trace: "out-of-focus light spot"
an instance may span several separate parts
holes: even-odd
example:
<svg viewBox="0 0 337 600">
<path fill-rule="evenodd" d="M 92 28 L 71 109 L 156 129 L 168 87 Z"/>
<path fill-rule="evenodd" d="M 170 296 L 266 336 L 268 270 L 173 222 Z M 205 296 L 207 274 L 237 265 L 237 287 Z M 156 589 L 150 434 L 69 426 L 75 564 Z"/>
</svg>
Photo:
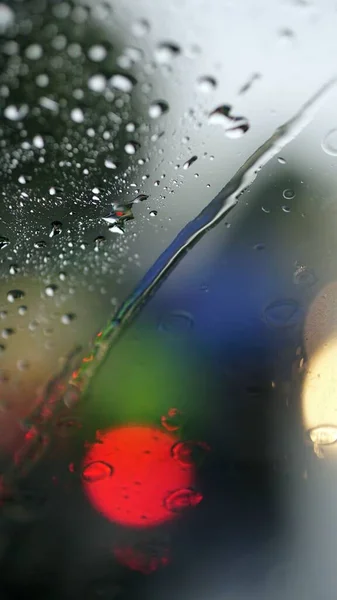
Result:
<svg viewBox="0 0 337 600">
<path fill-rule="evenodd" d="M 175 459 L 171 449 L 178 440 L 174 435 L 154 427 L 133 425 L 122 427 L 102 433 L 99 437 L 99 442 L 90 447 L 84 461 L 83 469 L 85 473 L 88 465 L 98 463 L 111 466 L 111 472 L 108 477 L 95 478 L 95 482 L 82 477 L 84 490 L 93 507 L 108 519 L 125 526 L 143 528 L 156 526 L 176 517 L 200 502 L 203 497 L 193 490 L 196 469 L 191 465 L 185 465 Z M 187 490 L 193 501 L 181 503 L 181 510 L 170 510 L 170 504 L 164 501 L 172 494 Z"/>
</svg>

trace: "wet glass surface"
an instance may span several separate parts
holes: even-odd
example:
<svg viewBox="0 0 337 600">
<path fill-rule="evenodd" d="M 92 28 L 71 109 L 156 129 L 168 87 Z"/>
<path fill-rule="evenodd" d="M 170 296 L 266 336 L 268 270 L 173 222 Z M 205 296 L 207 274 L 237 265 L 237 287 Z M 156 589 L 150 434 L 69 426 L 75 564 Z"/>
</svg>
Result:
<svg viewBox="0 0 337 600">
<path fill-rule="evenodd" d="M 32 595 L 46 599 L 145 599 L 224 600 L 277 599 L 335 600 L 337 389 L 336 368 L 336 172 L 337 142 L 335 57 L 337 13 L 333 2 L 244 0 L 237 2 L 182 0 L 178 2 L 15 0 L 0 3 L 0 294 L 0 600 Z"/>
</svg>

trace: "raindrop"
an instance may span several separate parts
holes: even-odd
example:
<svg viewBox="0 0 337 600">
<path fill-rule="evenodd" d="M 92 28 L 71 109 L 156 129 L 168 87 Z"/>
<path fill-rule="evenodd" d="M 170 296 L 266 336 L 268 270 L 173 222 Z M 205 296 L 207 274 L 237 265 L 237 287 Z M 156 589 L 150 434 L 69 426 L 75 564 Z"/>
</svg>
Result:
<svg viewBox="0 0 337 600">
<path fill-rule="evenodd" d="M 0 250 L 1 250 L 7 247 L 10 243 L 9 239 L 3 236 L 0 236 Z"/>
<path fill-rule="evenodd" d="M 183 335 L 191 331 L 194 325 L 194 320 L 190 313 L 183 311 L 174 311 L 169 314 L 160 322 L 159 329 L 162 331 L 171 335 L 178 336 Z"/>
<path fill-rule="evenodd" d="M 198 157 L 195 155 L 188 160 L 184 163 L 183 168 L 185 170 L 187 170 L 193 163 L 197 161 Z"/>
<path fill-rule="evenodd" d="M 164 428 L 168 431 L 176 431 L 181 427 L 182 423 L 182 413 L 176 408 L 170 408 L 167 414 L 161 417 L 161 423 Z"/>
<path fill-rule="evenodd" d="M 283 192 L 283 197 L 288 200 L 290 200 L 294 198 L 295 197 L 295 193 L 294 190 L 290 189 L 285 189 Z"/>
<path fill-rule="evenodd" d="M 148 34 L 150 30 L 150 25 L 148 21 L 144 19 L 139 19 L 132 24 L 132 31 L 134 35 L 138 37 L 142 37 Z"/>
<path fill-rule="evenodd" d="M 40 44 L 31 44 L 26 48 L 25 53 L 26 57 L 30 60 L 38 60 L 42 57 L 43 53 L 43 50 Z"/>
<path fill-rule="evenodd" d="M 317 282 L 317 278 L 313 269 L 304 266 L 300 266 L 294 271 L 293 281 L 295 285 L 305 286 L 309 287 L 313 285 Z"/>
<path fill-rule="evenodd" d="M 12 9 L 7 5 L 3 3 L 0 3 L 0 33 L 2 34 L 14 23 L 15 19 L 15 15 Z"/>
<path fill-rule="evenodd" d="M 119 163 L 118 162 L 111 159 L 105 159 L 104 164 L 106 168 L 111 169 L 117 169 L 119 165 Z"/>
<path fill-rule="evenodd" d="M 333 156 L 337 156 L 337 129 L 332 129 L 324 138 L 321 145 L 324 152 L 329 155 Z"/>
<path fill-rule="evenodd" d="M 164 500 L 164 504 L 167 509 L 171 512 L 179 514 L 183 512 L 187 509 L 197 506 L 201 502 L 203 498 L 202 494 L 190 488 L 183 488 L 169 493 Z"/>
<path fill-rule="evenodd" d="M 225 132 L 226 136 L 232 138 L 232 139 L 241 137 L 245 133 L 249 130 L 249 125 L 248 121 L 245 117 L 241 116 L 233 116 L 231 113 L 232 106 L 228 105 L 222 105 L 213 110 L 209 115 L 209 124 L 220 125 L 225 128 Z"/>
<path fill-rule="evenodd" d="M 104 75 L 100 74 L 96 74 L 91 76 L 88 80 L 88 88 L 93 91 L 100 93 L 104 91 L 106 87 L 107 83 L 106 78 Z"/>
<path fill-rule="evenodd" d="M 20 270 L 19 266 L 16 264 L 11 264 L 9 268 L 9 272 L 12 276 L 13 275 L 17 274 Z"/>
<path fill-rule="evenodd" d="M 47 244 L 45 240 L 40 240 L 36 242 L 34 242 L 34 247 L 39 249 L 40 248 L 44 248 L 48 245 Z"/>
<path fill-rule="evenodd" d="M 125 233 L 123 228 L 122 225 L 115 224 L 109 227 L 109 232 L 114 233 L 121 235 L 125 235 L 123 234 Z"/>
<path fill-rule="evenodd" d="M 105 243 L 106 239 L 104 236 L 97 236 L 94 241 L 96 249 L 97 249 Z"/>
<path fill-rule="evenodd" d="M 329 445 L 337 443 L 337 426 L 331 425 L 322 425 L 314 428 L 308 431 L 309 438 L 314 444 L 321 445 Z"/>
<path fill-rule="evenodd" d="M 277 159 L 279 163 L 280 164 L 284 165 L 286 164 L 286 160 L 284 158 L 280 157 L 277 158 L 279 159 Z"/>
<path fill-rule="evenodd" d="M 210 450 L 210 447 L 205 442 L 195 441 L 181 441 L 174 444 L 171 449 L 171 454 L 174 459 L 184 466 L 193 467 L 197 465 L 200 466 L 205 459 L 207 454 Z"/>
<path fill-rule="evenodd" d="M 19 121 L 27 116 L 29 110 L 28 105 L 24 104 L 19 106 L 11 105 L 6 106 L 4 110 L 4 116 L 8 119 L 14 121 Z"/>
<path fill-rule="evenodd" d="M 83 111 L 79 108 L 74 108 L 73 110 L 72 108 L 70 115 L 72 120 L 76 123 L 82 123 L 84 120 L 84 116 Z"/>
<path fill-rule="evenodd" d="M 33 144 L 36 148 L 41 149 L 44 147 L 44 141 L 41 135 L 35 135 L 33 139 Z"/>
<path fill-rule="evenodd" d="M 257 243 L 259 244 L 254 245 L 254 250 L 259 251 L 261 251 L 265 249 L 265 244 L 261 243 Z"/>
<path fill-rule="evenodd" d="M 8 302 L 13 303 L 17 300 L 20 299 L 21 299 L 25 296 L 25 292 L 21 290 L 17 289 L 13 289 L 15 290 L 10 290 L 7 294 L 7 298 Z"/>
<path fill-rule="evenodd" d="M 49 83 L 49 78 L 47 74 L 38 74 L 35 80 L 37 85 L 38 86 L 42 88 L 47 87 L 47 86 Z"/>
<path fill-rule="evenodd" d="M 4 352 L 6 348 L 5 345 L 1 344 L 0 345 L 0 355 Z"/>
<path fill-rule="evenodd" d="M 203 76 L 198 78 L 197 82 L 197 86 L 200 91 L 204 93 L 209 93 L 213 91 L 216 87 L 217 83 L 216 79 L 210 76 Z"/>
<path fill-rule="evenodd" d="M 94 461 L 85 465 L 82 471 L 82 477 L 85 482 L 90 483 L 94 483 L 105 479 L 113 475 L 113 467 L 109 463 L 102 461 Z"/>
<path fill-rule="evenodd" d="M 24 316 L 27 312 L 27 306 L 23 305 L 18 308 L 18 313 L 20 316 Z"/>
<path fill-rule="evenodd" d="M 291 212 L 291 208 L 289 206 L 285 205 L 282 206 L 282 211 L 286 213 L 290 213 Z"/>
<path fill-rule="evenodd" d="M 138 142 L 134 141 L 130 141 L 126 143 L 124 147 L 125 152 L 129 155 L 134 155 L 139 148 L 140 148 L 140 144 Z"/>
<path fill-rule="evenodd" d="M 107 52 L 106 48 L 102 45 L 101 44 L 98 44 L 91 46 L 88 51 L 88 58 L 94 62 L 99 62 L 103 61 L 106 57 L 107 56 Z"/>
<path fill-rule="evenodd" d="M 149 198 L 149 195 L 144 194 L 140 194 L 138 195 L 137 195 L 135 199 L 134 199 L 132 203 L 134 204 L 145 201 L 146 200 Z"/>
<path fill-rule="evenodd" d="M 158 212 L 155 210 L 151 210 L 153 211 L 150 211 L 149 215 L 152 217 L 153 217 L 157 216 Z"/>
<path fill-rule="evenodd" d="M 46 285 L 45 292 L 46 296 L 51 297 L 53 297 L 58 288 L 57 287 L 56 285 L 52 284 L 47 286 Z"/>
<path fill-rule="evenodd" d="M 20 371 L 24 371 L 28 370 L 30 365 L 28 361 L 24 359 L 22 359 L 17 361 L 17 369 Z"/>
<path fill-rule="evenodd" d="M 5 319 L 6 318 L 8 313 L 7 312 L 6 310 L 1 310 L 0 313 L 0 317 L 1 319 Z"/>
<path fill-rule="evenodd" d="M 16 332 L 15 331 L 13 328 L 6 328 L 4 329 L 3 329 L 1 334 L 3 338 L 3 339 L 7 339 Z"/>
<path fill-rule="evenodd" d="M 296 326 L 300 321 L 302 317 L 302 311 L 299 305 L 295 300 L 289 299 L 277 300 L 267 306 L 264 311 L 264 321 L 270 326 L 274 328 L 284 328 Z"/>
<path fill-rule="evenodd" d="M 170 63 L 173 59 L 179 55 L 181 51 L 179 46 L 174 43 L 170 43 L 162 43 L 157 46 L 155 53 L 155 57 L 158 63 L 165 64 Z"/>
<path fill-rule="evenodd" d="M 112 88 L 119 91 L 127 93 L 131 92 L 133 88 L 136 83 L 136 80 L 132 77 L 128 75 L 120 74 L 115 74 L 110 78 L 109 83 Z"/>
<path fill-rule="evenodd" d="M 159 100 L 151 103 L 151 104 L 148 111 L 149 116 L 153 119 L 157 119 L 169 110 L 169 106 L 167 102 L 160 100 L 159 102 Z"/>
<path fill-rule="evenodd" d="M 76 315 L 73 313 L 68 313 L 61 316 L 61 320 L 62 324 L 67 325 L 68 325 L 76 319 Z"/>
<path fill-rule="evenodd" d="M 58 221 L 53 221 L 51 224 L 52 228 L 50 233 L 49 236 L 51 238 L 61 234 L 63 225 L 62 226 L 62 222 Z"/>
</svg>

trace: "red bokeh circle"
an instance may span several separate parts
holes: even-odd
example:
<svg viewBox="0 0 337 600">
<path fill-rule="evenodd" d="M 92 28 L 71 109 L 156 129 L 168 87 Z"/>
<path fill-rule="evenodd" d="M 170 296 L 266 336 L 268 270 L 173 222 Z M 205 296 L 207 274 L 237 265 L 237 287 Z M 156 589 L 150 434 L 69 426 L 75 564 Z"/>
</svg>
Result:
<svg viewBox="0 0 337 600">
<path fill-rule="evenodd" d="M 166 500 L 176 492 L 190 494 L 195 478 L 194 464 L 184 465 L 171 454 L 172 446 L 179 440 L 172 434 L 154 427 L 134 425 L 117 428 L 100 434 L 98 442 L 90 447 L 84 460 L 82 481 L 85 492 L 93 507 L 108 519 L 124 526 L 143 528 L 159 525 L 177 516 L 182 511 L 172 510 L 171 503 Z M 89 476 L 93 471 L 96 476 Z M 199 501 L 203 497 L 199 494 Z M 110 465 L 110 469 L 105 466 Z"/>
</svg>

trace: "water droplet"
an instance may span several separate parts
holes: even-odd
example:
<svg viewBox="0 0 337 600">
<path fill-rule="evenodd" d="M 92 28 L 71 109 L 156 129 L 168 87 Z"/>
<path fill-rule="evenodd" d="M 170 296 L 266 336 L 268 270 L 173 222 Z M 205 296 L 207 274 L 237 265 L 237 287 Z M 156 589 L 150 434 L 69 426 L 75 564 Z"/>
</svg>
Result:
<svg viewBox="0 0 337 600">
<path fill-rule="evenodd" d="M 140 148 L 140 144 L 138 142 L 134 141 L 130 141 L 126 143 L 124 147 L 125 152 L 129 155 L 134 155 L 139 148 Z"/>
<path fill-rule="evenodd" d="M 11 264 L 9 268 L 9 272 L 11 275 L 15 275 L 15 274 L 19 273 L 20 269 L 18 265 L 16 264 Z"/>
<path fill-rule="evenodd" d="M 265 244 L 261 243 L 257 243 L 259 244 L 254 245 L 254 250 L 259 251 L 261 251 L 265 249 Z"/>
<path fill-rule="evenodd" d="M 185 170 L 187 170 L 193 163 L 197 161 L 198 157 L 195 155 L 188 160 L 184 163 L 183 168 Z"/>
<path fill-rule="evenodd" d="M 88 88 L 93 91 L 100 93 L 104 91 L 106 87 L 107 83 L 106 77 L 104 75 L 100 74 L 96 74 L 91 76 L 88 80 Z"/>
<path fill-rule="evenodd" d="M 144 194 L 140 194 L 136 196 L 136 197 L 132 202 L 132 204 L 136 204 L 140 202 L 142 202 L 148 199 L 149 197 L 149 195 Z"/>
<path fill-rule="evenodd" d="M 235 116 L 231 114 L 232 107 L 229 105 L 222 105 L 213 110 L 209 115 L 209 124 L 220 125 L 225 128 L 225 132 L 226 136 L 232 138 L 232 139 L 240 137 L 248 131 L 250 126 L 248 121 L 245 117 L 239 116 Z"/>
<path fill-rule="evenodd" d="M 150 30 L 150 25 L 148 21 L 144 19 L 139 19 L 132 24 L 132 31 L 134 35 L 138 37 L 142 37 L 148 34 Z"/>
<path fill-rule="evenodd" d="M 5 319 L 7 317 L 8 313 L 6 310 L 1 310 L 0 313 L 0 317 L 1 319 Z"/>
<path fill-rule="evenodd" d="M 10 336 L 14 335 L 15 331 L 13 328 L 7 328 L 3 329 L 1 334 L 3 338 L 4 339 L 8 339 Z"/>
<path fill-rule="evenodd" d="M 40 240 L 36 242 L 34 242 L 34 247 L 37 248 L 44 248 L 48 245 L 47 244 L 45 240 Z"/>
<path fill-rule="evenodd" d="M 170 408 L 167 414 L 161 417 L 161 423 L 164 428 L 168 431 L 175 431 L 179 429 L 181 427 L 182 423 L 182 413 L 176 408 Z"/>
<path fill-rule="evenodd" d="M 53 297 L 58 288 L 57 287 L 56 285 L 52 284 L 47 286 L 46 285 L 45 292 L 46 296 L 51 297 Z"/>
<path fill-rule="evenodd" d="M 197 82 L 197 86 L 200 91 L 204 93 L 209 93 L 213 91 L 216 87 L 217 86 L 217 82 L 215 78 L 210 76 L 202 76 L 198 78 Z"/>
<path fill-rule="evenodd" d="M 13 303 L 17 300 L 20 299 L 21 299 L 25 296 L 25 292 L 21 290 L 17 289 L 13 289 L 15 290 L 10 290 L 7 294 L 7 298 L 8 302 Z"/>
<path fill-rule="evenodd" d="M 68 313 L 61 316 L 61 321 L 64 325 L 68 325 L 76 319 L 76 315 L 73 313 Z"/>
<path fill-rule="evenodd" d="M 0 345 L 0 355 L 4 352 L 6 348 L 5 345 L 1 344 Z"/>
<path fill-rule="evenodd" d="M 167 509 L 171 512 L 179 514 L 183 512 L 187 509 L 197 506 L 201 502 L 203 498 L 202 494 L 190 488 L 183 488 L 169 493 L 164 500 L 164 504 Z"/>
<path fill-rule="evenodd" d="M 291 208 L 289 206 L 285 205 L 282 206 L 282 211 L 286 213 L 290 213 L 291 212 Z"/>
<path fill-rule="evenodd" d="M 294 190 L 290 189 L 285 189 L 282 194 L 285 199 L 290 200 L 294 198 L 295 197 L 295 193 Z"/>
<path fill-rule="evenodd" d="M 102 461 L 94 461 L 85 465 L 82 471 L 82 477 L 85 482 L 90 483 L 94 483 L 105 479 L 113 475 L 113 467 L 109 463 Z"/>
<path fill-rule="evenodd" d="M 192 316 L 188 313 L 184 311 L 174 311 L 166 316 L 161 322 L 159 326 L 160 330 L 175 336 L 183 335 L 191 331 L 194 325 L 194 321 Z"/>
<path fill-rule="evenodd" d="M 23 305 L 18 308 L 18 313 L 20 316 L 24 316 L 26 313 L 28 309 L 27 310 L 27 306 Z"/>
<path fill-rule="evenodd" d="M 9 239 L 3 236 L 0 236 L 0 250 L 1 250 L 7 247 L 10 243 Z"/>
<path fill-rule="evenodd" d="M 117 169 L 119 165 L 118 161 L 117 161 L 110 159 L 105 159 L 104 164 L 106 168 L 111 169 Z"/>
<path fill-rule="evenodd" d="M 124 235 L 125 232 L 123 226 L 118 224 L 114 224 L 109 227 L 109 232 L 114 233 L 121 235 Z"/>
<path fill-rule="evenodd" d="M 274 328 L 279 328 L 294 327 L 301 321 L 302 315 L 302 311 L 298 303 L 294 300 L 290 299 L 284 300 L 277 300 L 268 305 L 264 311 L 264 319 L 268 325 Z"/>
<path fill-rule="evenodd" d="M 53 221 L 51 224 L 52 228 L 50 233 L 49 236 L 51 238 L 61 234 L 63 225 L 62 224 L 60 221 Z"/>
<path fill-rule="evenodd" d="M 14 24 L 15 19 L 15 15 L 12 9 L 7 5 L 3 3 L 0 3 L 0 33 L 3 34 L 10 26 Z"/>
<path fill-rule="evenodd" d="M 309 287 L 313 285 L 317 282 L 317 278 L 313 269 L 304 266 L 300 266 L 294 271 L 293 281 L 295 285 L 307 286 Z"/>
<path fill-rule="evenodd" d="M 134 78 L 129 75 L 119 74 L 115 74 L 110 78 L 109 82 L 110 86 L 114 89 L 122 92 L 129 93 L 131 92 L 136 82 L 135 78 Z"/>
<path fill-rule="evenodd" d="M 24 104 L 19 106 L 11 105 L 6 106 L 4 110 L 4 116 L 8 119 L 14 121 L 20 121 L 20 120 L 25 118 L 27 115 L 29 111 L 28 105 Z"/>
<path fill-rule="evenodd" d="M 99 248 L 100 247 L 105 243 L 106 239 L 104 236 L 97 236 L 94 241 L 96 249 L 98 250 Z"/>
<path fill-rule="evenodd" d="M 324 454 L 320 447 L 321 446 L 331 445 L 337 443 L 337 426 L 329 425 L 321 425 L 323 426 L 318 426 L 308 431 L 309 438 L 313 442 L 316 455 L 320 458 L 324 458 Z"/>
<path fill-rule="evenodd" d="M 30 60 L 38 60 L 42 57 L 43 53 L 43 49 L 42 49 L 41 45 L 35 43 L 28 46 L 25 51 L 25 56 Z"/>
<path fill-rule="evenodd" d="M 100 44 L 96 44 L 92 46 L 91 46 L 88 51 L 88 58 L 94 62 L 99 62 L 103 61 L 106 57 L 107 56 L 107 52 L 106 48 L 102 45 Z"/>
<path fill-rule="evenodd" d="M 82 123 L 84 120 L 84 115 L 82 109 L 78 108 L 74 108 L 73 110 L 72 108 L 70 115 L 72 120 L 76 123 Z"/>
<path fill-rule="evenodd" d="M 277 158 L 279 159 L 277 159 L 280 165 L 281 164 L 283 165 L 286 164 L 286 160 L 284 158 L 280 157 Z"/>
<path fill-rule="evenodd" d="M 30 365 L 28 361 L 24 359 L 22 359 L 17 361 L 17 369 L 20 371 L 25 371 L 29 369 Z"/>
<path fill-rule="evenodd" d="M 200 466 L 204 461 L 208 452 L 210 451 L 210 447 L 205 442 L 195 441 L 181 441 L 174 444 L 171 449 L 171 453 L 172 457 L 184 466 L 194 467 L 195 465 Z"/>
<path fill-rule="evenodd" d="M 150 211 L 149 215 L 152 217 L 153 217 L 157 216 L 158 212 L 155 210 L 151 210 L 153 211 Z"/>
<path fill-rule="evenodd" d="M 169 110 L 169 106 L 168 103 L 162 100 L 159 100 L 152 102 L 149 108 L 148 115 L 153 119 L 157 119 Z"/>
<path fill-rule="evenodd" d="M 155 54 L 155 58 L 158 63 L 162 64 L 166 64 L 170 63 L 173 59 L 179 55 L 181 51 L 179 46 L 175 43 L 163 42 L 165 43 L 160 43 L 156 49 Z"/>
<path fill-rule="evenodd" d="M 33 137 L 33 144 L 36 148 L 41 149 L 44 147 L 44 141 L 41 135 L 37 135 Z"/>
<path fill-rule="evenodd" d="M 47 86 L 49 83 L 49 78 L 47 74 L 41 74 L 37 75 L 35 80 L 37 86 L 42 88 L 47 87 Z"/>
<path fill-rule="evenodd" d="M 333 156 L 337 156 L 337 129 L 332 129 L 324 138 L 321 145 L 324 152 L 329 155 Z"/>
</svg>

